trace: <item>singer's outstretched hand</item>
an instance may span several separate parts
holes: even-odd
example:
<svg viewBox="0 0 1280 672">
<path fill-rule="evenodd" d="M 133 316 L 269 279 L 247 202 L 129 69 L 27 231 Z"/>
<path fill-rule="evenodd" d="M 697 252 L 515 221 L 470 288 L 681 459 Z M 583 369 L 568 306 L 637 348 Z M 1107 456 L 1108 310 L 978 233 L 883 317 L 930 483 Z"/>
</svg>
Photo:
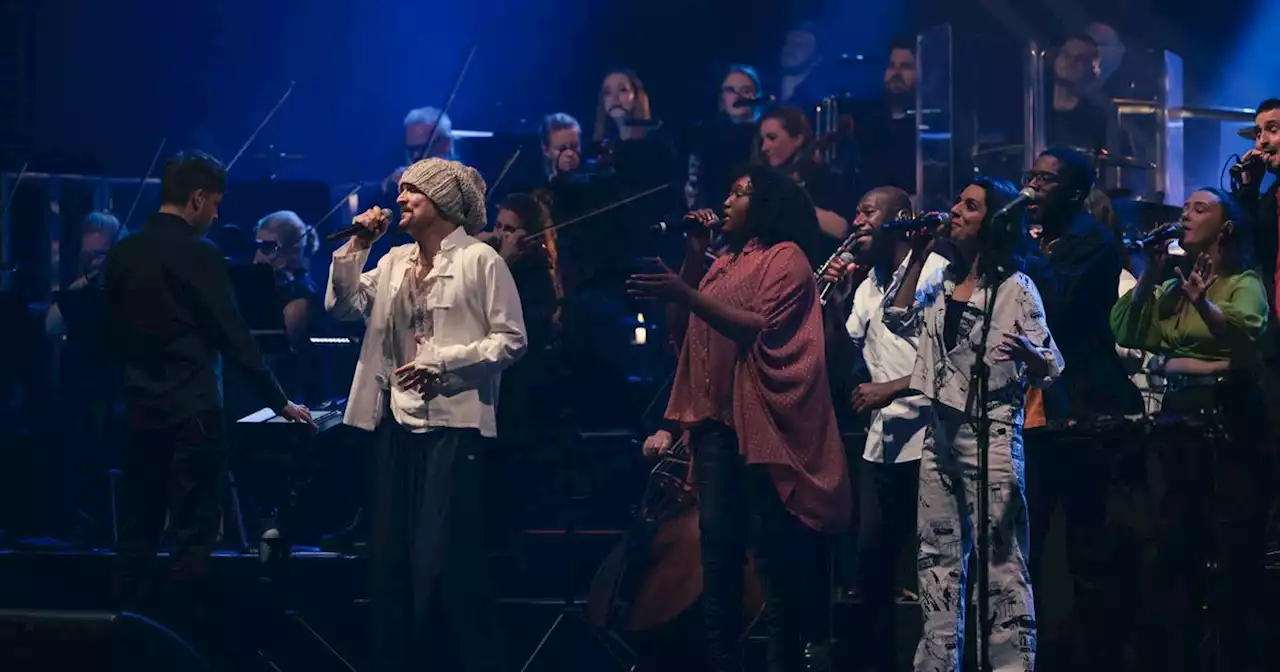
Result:
<svg viewBox="0 0 1280 672">
<path fill-rule="evenodd" d="M 653 258 L 645 260 L 651 262 L 656 270 L 651 273 L 640 273 L 631 275 L 626 282 L 627 294 L 633 298 L 646 299 L 652 299 L 675 302 L 680 302 L 696 291 L 691 287 L 658 258 Z"/>
<path fill-rule="evenodd" d="M 380 237 L 385 233 L 391 224 L 390 219 L 391 211 L 376 206 L 369 209 L 353 218 L 352 223 L 362 228 L 352 239 L 352 245 L 359 249 L 368 249 Z"/>
<path fill-rule="evenodd" d="M 1213 284 L 1217 280 L 1218 276 L 1211 260 L 1207 254 L 1201 253 L 1197 259 L 1192 271 L 1185 275 L 1181 267 L 1176 268 L 1175 271 L 1180 281 L 1178 289 L 1192 304 L 1198 304 L 1205 298 L 1207 291 Z"/>
</svg>

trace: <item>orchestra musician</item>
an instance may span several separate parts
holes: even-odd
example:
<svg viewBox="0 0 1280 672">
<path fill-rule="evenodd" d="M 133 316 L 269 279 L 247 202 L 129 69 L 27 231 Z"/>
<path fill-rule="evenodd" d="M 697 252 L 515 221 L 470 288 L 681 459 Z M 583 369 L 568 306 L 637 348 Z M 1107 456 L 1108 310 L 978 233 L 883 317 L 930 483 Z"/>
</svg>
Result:
<svg viewBox="0 0 1280 672">
<path fill-rule="evenodd" d="M 315 361 L 309 338 L 315 325 L 322 299 L 309 272 L 310 259 L 319 247 L 319 239 L 315 230 L 307 226 L 295 212 L 285 210 L 272 213 L 260 219 L 255 228 L 255 248 L 253 263 L 271 266 L 275 279 L 275 301 L 282 311 L 287 347 L 271 355 L 270 362 L 288 395 L 310 401 L 323 395 L 322 385 L 313 374 Z"/>
<path fill-rule="evenodd" d="M 334 252 L 325 304 L 330 314 L 339 319 L 365 320 L 367 327 L 343 422 L 377 434 L 372 511 L 371 548 L 375 670 L 402 670 L 426 664 L 439 643 L 428 636 L 441 630 L 436 604 L 447 609 L 466 670 L 504 670 L 502 637 L 485 555 L 482 481 L 487 440 L 497 436 L 495 414 L 502 371 L 522 355 L 527 345 L 520 298 L 510 271 L 495 250 L 472 237 L 486 227 L 485 182 L 474 169 L 452 161 L 430 157 L 412 164 L 400 178 L 399 225 L 415 242 L 392 248 L 371 270 L 364 271 L 372 242 L 390 226 L 385 210 L 371 209 L 354 219 L 364 229 Z"/>
<path fill-rule="evenodd" d="M 85 288 L 101 288 L 103 278 L 102 273 L 107 255 L 114 243 L 118 238 L 121 225 L 117 217 L 107 212 L 93 212 L 86 217 L 80 229 L 78 256 L 78 275 L 67 288 L 67 292 Z M 46 334 L 52 338 L 60 338 L 67 335 L 66 323 L 55 299 L 46 315 L 45 326 Z"/>
<path fill-rule="evenodd" d="M 822 532 L 843 526 L 851 512 L 850 484 L 826 379 L 821 318 L 811 264 L 794 242 L 796 231 L 817 226 L 807 196 L 786 175 L 758 166 L 739 179 L 725 202 L 723 232 L 731 247 L 699 278 L 708 236 L 690 235 L 681 276 L 660 265 L 653 272 L 633 275 L 627 284 L 632 295 L 664 300 L 689 313 L 681 338 L 680 355 L 665 418 L 688 434 L 699 501 L 704 613 L 711 669 L 725 672 L 741 670 L 743 572 L 749 540 L 754 542 L 756 566 L 762 576 L 770 669 L 804 670 L 805 638 L 819 631 L 828 574 L 818 570 Z M 664 428 L 644 442 L 647 454 L 669 450 L 675 436 Z M 759 521 L 758 535 L 747 535 L 753 518 Z M 698 216 L 706 224 L 715 218 Z"/>
<path fill-rule="evenodd" d="M 318 250 L 319 242 L 316 232 L 305 225 L 296 213 L 287 210 L 272 213 L 260 219 L 255 228 L 255 251 L 253 263 L 271 266 L 276 276 L 278 296 L 283 310 L 287 341 L 295 347 L 308 336 L 314 310 L 317 304 L 318 292 L 308 273 L 310 257 Z"/>
<path fill-rule="evenodd" d="M 1194 598 L 1202 590 L 1214 591 L 1212 615 L 1216 632 L 1217 669 L 1264 670 L 1258 587 L 1264 581 L 1265 531 L 1270 463 L 1270 426 L 1260 380 L 1267 351 L 1263 339 L 1269 312 L 1264 280 L 1253 270 L 1250 223 L 1229 193 L 1217 188 L 1204 188 L 1191 194 L 1183 208 L 1180 244 L 1187 256 L 1175 268 L 1176 278 L 1162 282 L 1167 244 L 1149 246 L 1147 265 L 1135 288 L 1115 302 L 1110 319 L 1118 344 L 1156 353 L 1161 362 L 1152 366 L 1170 381 L 1162 411 L 1184 417 L 1209 412 L 1220 424 L 1226 438 L 1215 446 L 1166 446 L 1160 454 L 1166 486 L 1157 523 L 1159 557 L 1150 621 L 1154 627 L 1141 660 L 1144 669 L 1190 669 L 1202 631 L 1193 627 L 1199 607 Z M 1216 582 L 1197 589 L 1203 566 L 1210 560 L 1216 563 Z M 1213 495 L 1207 511 L 1201 502 L 1206 491 Z M 1206 558 L 1206 546 L 1212 546 L 1214 557 Z"/>
<path fill-rule="evenodd" d="M 454 158 L 454 150 L 451 119 L 447 114 L 436 108 L 429 106 L 410 110 L 404 120 L 404 164 L 391 173 L 382 184 L 383 194 L 392 191 L 397 187 L 399 180 L 407 166 L 426 158 L 439 158 L 450 159 Z"/>
<path fill-rule="evenodd" d="M 543 119 L 541 125 L 541 144 L 544 161 L 544 170 L 548 183 L 554 183 L 562 176 L 569 176 L 578 171 L 582 164 L 581 127 L 576 119 L 566 113 L 552 113 Z"/>
<path fill-rule="evenodd" d="M 897 585 L 897 563 L 905 546 L 915 538 L 919 465 L 927 427 L 933 423 L 929 401 L 924 395 L 898 396 L 907 389 L 916 362 L 918 335 L 896 335 L 884 323 L 884 304 L 891 288 L 906 273 L 913 254 L 922 253 L 912 249 L 907 232 L 882 230 L 882 225 L 913 212 L 909 194 L 895 187 L 880 187 L 869 192 L 862 199 L 854 226 L 860 232 L 856 265 L 872 268 L 870 275 L 856 287 L 846 329 L 859 355 L 857 365 L 871 380 L 858 386 L 849 402 L 858 413 L 874 408 L 859 469 L 858 486 L 860 499 L 857 544 L 858 585 L 866 615 L 866 649 L 869 669 L 886 672 L 896 669 L 898 657 L 894 609 Z M 935 273 L 950 263 L 943 256 L 930 251 L 914 290 L 923 290 Z M 827 280 L 840 283 L 856 269 L 837 259 L 828 266 Z"/>
<path fill-rule="evenodd" d="M 862 158 L 858 177 L 861 183 L 897 187 L 911 194 L 915 194 L 916 184 L 915 150 L 917 130 L 916 109 L 917 66 L 916 41 L 913 36 L 893 38 L 883 75 L 884 95 L 883 101 L 857 131 L 860 154 Z"/>
<path fill-rule="evenodd" d="M 759 103 L 740 105 L 759 100 L 763 93 L 762 83 L 759 75 L 752 66 L 732 63 L 721 76 L 715 120 L 699 129 L 697 149 L 692 153 L 691 163 L 697 168 L 690 171 L 691 208 L 711 207 L 710 199 L 717 199 L 729 190 L 734 180 L 747 167 L 757 135 L 756 126 L 763 108 Z"/>
<path fill-rule="evenodd" d="M 1044 307 L 1035 284 L 1025 272 L 1038 252 L 1018 217 L 1006 219 L 995 215 L 1018 195 L 1015 186 L 1003 180 L 980 178 L 965 188 L 941 230 L 949 235 L 956 257 L 916 291 L 934 243 L 930 237 L 920 239 L 900 280 L 887 291 L 892 299 L 885 309 L 884 322 L 897 335 L 918 339 L 916 362 L 904 394 L 923 393 L 933 408 L 933 427 L 926 434 L 920 466 L 918 522 L 918 578 L 924 627 L 914 661 L 917 672 L 959 669 L 964 645 L 967 566 L 979 525 L 989 526 L 990 668 L 998 672 L 1029 671 L 1034 668 L 1036 628 L 1028 566 L 1028 529 L 1023 471 L 1022 428 L 1027 387 L 1046 387 L 1059 377 L 1064 360 L 1045 321 Z M 973 367 L 985 331 L 990 334 L 982 356 L 990 376 L 986 408 L 973 408 Z M 989 493 L 978 492 L 978 412 L 989 418 Z M 975 521 L 977 497 L 989 497 L 989 520 Z"/>
<path fill-rule="evenodd" d="M 161 206 L 141 231 L 125 239 L 109 253 L 104 271 L 106 351 L 122 363 L 129 428 L 121 491 L 122 516 L 115 590 L 128 609 L 146 600 L 145 570 L 154 558 L 168 511 L 171 565 L 166 593 L 194 618 L 203 614 L 205 565 L 219 528 L 219 499 L 229 457 L 224 435 L 218 365 L 220 355 L 244 369 L 271 411 L 292 421 L 314 425 L 307 409 L 289 401 L 263 360 L 234 302 L 226 262 L 205 236 L 216 216 L 228 182 L 223 164 L 207 154 L 192 150 L 172 157 L 164 166 L 161 181 Z"/>
<path fill-rule="evenodd" d="M 815 139 L 811 124 L 799 107 L 780 107 L 766 113 L 761 120 L 759 128 L 759 143 L 753 152 L 752 163 L 756 165 L 767 165 L 790 175 L 802 185 L 814 203 L 822 232 L 833 239 L 842 240 L 847 234 L 849 224 L 844 215 L 849 209 L 842 181 L 831 169 L 815 161 Z M 811 255 L 819 263 L 827 256 L 820 253 Z"/>
<path fill-rule="evenodd" d="M 812 22 L 801 22 L 787 31 L 779 56 L 780 69 L 776 78 L 776 87 L 770 86 L 771 90 L 776 91 L 779 103 L 800 107 L 815 104 L 829 94 L 823 71 L 823 60 L 817 28 Z"/>
</svg>

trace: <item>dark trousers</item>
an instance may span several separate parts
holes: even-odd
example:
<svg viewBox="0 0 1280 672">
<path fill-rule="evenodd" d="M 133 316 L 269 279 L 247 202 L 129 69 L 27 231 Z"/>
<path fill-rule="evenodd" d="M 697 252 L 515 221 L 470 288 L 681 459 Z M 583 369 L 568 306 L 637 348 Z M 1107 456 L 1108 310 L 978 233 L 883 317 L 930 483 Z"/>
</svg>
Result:
<svg viewBox="0 0 1280 672">
<path fill-rule="evenodd" d="M 1107 521 L 1108 498 L 1115 456 L 1124 448 L 1105 437 L 1087 435 L 1055 436 L 1040 434 L 1026 437 L 1027 485 L 1031 548 L 1030 560 L 1032 585 L 1044 586 L 1045 543 L 1055 509 L 1061 503 L 1068 561 L 1074 601 L 1073 622 L 1078 624 L 1078 640 L 1054 652 L 1054 642 L 1042 642 L 1038 658 L 1050 665 L 1063 664 L 1062 669 L 1081 669 L 1113 666 L 1122 654 L 1124 640 L 1116 633 L 1116 619 L 1131 610 L 1131 602 L 1120 600 L 1117 591 L 1124 590 L 1131 594 L 1131 588 L 1120 586 L 1113 580 L 1116 559 L 1111 557 Z M 1053 610 L 1044 604 L 1045 591 L 1037 591 L 1034 595 L 1036 612 L 1040 619 Z"/>
<path fill-rule="evenodd" d="M 371 551 L 371 590 L 375 669 L 385 671 L 433 669 L 448 652 L 447 643 L 456 641 L 462 669 L 468 672 L 495 672 L 505 669 L 502 635 L 485 553 L 482 485 L 485 442 L 475 430 L 439 429 L 423 434 L 412 434 L 390 419 L 379 429 L 373 473 Z"/>
<path fill-rule="evenodd" d="M 865 659 L 869 669 L 886 672 L 899 669 L 895 604 L 895 593 L 899 583 L 897 567 L 905 546 L 915 541 L 919 464 L 919 460 L 902 463 L 875 463 L 864 460 L 859 465 L 859 493 L 860 497 L 857 564 L 860 589 L 863 599 L 863 611 Z"/>
<path fill-rule="evenodd" d="M 766 602 L 763 622 L 768 638 L 768 666 L 772 672 L 804 671 L 806 638 L 817 634 L 826 615 L 822 599 L 829 576 L 818 568 L 821 564 L 821 536 L 805 527 L 785 509 L 764 466 L 745 466 L 736 433 L 719 423 L 704 423 L 691 430 L 691 444 L 699 503 L 700 542 L 703 572 L 703 607 L 711 670 L 718 672 L 740 672 L 742 666 L 743 604 L 744 570 L 748 546 L 753 545 L 755 564 Z"/>
<path fill-rule="evenodd" d="M 1264 639 L 1261 617 L 1265 576 L 1266 481 L 1270 474 L 1270 432 L 1258 387 L 1246 381 L 1235 381 L 1212 388 L 1192 389 L 1166 396 L 1164 411 L 1182 414 L 1217 409 L 1224 437 L 1216 442 L 1188 434 L 1183 440 L 1162 442 L 1156 449 L 1165 487 L 1155 506 L 1156 564 L 1146 585 L 1149 630 L 1140 654 L 1142 669 L 1255 671 L 1264 669 L 1262 646 Z M 1216 666 L 1197 665 L 1209 652 L 1199 648 L 1206 618 L 1212 619 L 1216 635 Z M 1205 564 L 1212 557 L 1217 569 L 1206 576 Z M 1209 612 L 1200 611 L 1208 590 Z"/>
<path fill-rule="evenodd" d="M 120 491 L 121 526 L 114 591 L 124 608 L 133 610 L 147 607 L 152 595 L 152 568 L 168 511 L 171 542 L 169 580 L 164 592 L 167 602 L 186 615 L 200 618 L 207 604 L 203 581 L 207 560 L 218 533 L 219 497 L 226 474 L 228 458 L 219 409 L 210 409 L 170 426 L 155 428 L 133 428 L 129 430 Z"/>
</svg>

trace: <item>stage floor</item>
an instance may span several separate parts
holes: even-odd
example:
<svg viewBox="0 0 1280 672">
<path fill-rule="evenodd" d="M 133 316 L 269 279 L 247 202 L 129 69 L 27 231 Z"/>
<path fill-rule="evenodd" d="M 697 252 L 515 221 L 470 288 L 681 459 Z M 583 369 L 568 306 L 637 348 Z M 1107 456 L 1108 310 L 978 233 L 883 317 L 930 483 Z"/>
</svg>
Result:
<svg viewBox="0 0 1280 672">
<path fill-rule="evenodd" d="M 260 581 L 262 565 L 256 553 L 217 552 L 210 560 L 209 577 L 218 602 L 214 640 L 200 641 L 201 648 L 214 648 L 234 661 L 228 668 L 243 672 L 259 670 L 370 670 L 366 561 L 358 556 L 299 550 L 291 560 L 281 600 Z M 499 591 L 501 614 L 507 633 L 508 659 L 512 669 L 519 669 L 561 610 L 565 567 L 557 533 L 525 533 L 518 553 L 491 557 Z M 110 578 L 114 555 L 108 551 L 61 552 L 0 550 L 0 609 L 111 610 Z M 600 672 L 617 669 L 599 647 L 575 624 L 551 638 L 544 653 L 528 670 L 586 670 Z M 832 619 L 837 640 L 833 652 L 834 670 L 856 670 L 860 611 L 856 600 L 835 600 Z M 582 571 L 574 595 L 581 601 L 599 560 L 618 538 L 615 532 L 585 533 L 578 541 Z M 904 670 L 909 669 L 909 657 L 919 633 L 919 608 L 913 601 L 900 601 L 897 614 Z M 1070 634 L 1071 624 L 1046 625 L 1041 627 L 1041 647 Z M 1280 570 L 1271 570 L 1263 591 L 1269 604 L 1277 603 Z M 759 641 L 753 642 L 749 670 L 763 670 L 763 652 Z M 1042 656 L 1039 670 L 1061 669 Z M 186 636 L 177 624 L 163 623 Z"/>
</svg>

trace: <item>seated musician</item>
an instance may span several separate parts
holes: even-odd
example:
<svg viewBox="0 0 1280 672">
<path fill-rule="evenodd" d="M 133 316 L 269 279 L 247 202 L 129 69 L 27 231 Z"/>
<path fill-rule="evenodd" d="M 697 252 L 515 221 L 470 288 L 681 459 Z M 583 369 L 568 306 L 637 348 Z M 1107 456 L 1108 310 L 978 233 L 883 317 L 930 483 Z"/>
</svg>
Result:
<svg viewBox="0 0 1280 672">
<path fill-rule="evenodd" d="M 733 182 L 749 163 L 757 136 L 756 125 L 760 119 L 763 90 L 759 74 L 749 65 L 735 64 L 728 67 L 719 82 L 718 103 L 714 120 L 699 129 L 697 146 L 692 154 L 686 194 L 691 208 L 709 207 L 729 190 Z"/>
<path fill-rule="evenodd" d="M 1186 449 L 1185 455 L 1169 449 L 1164 456 L 1167 483 L 1161 533 L 1159 590 L 1152 608 L 1170 630 L 1153 639 L 1143 669 L 1172 669 L 1183 660 L 1192 659 L 1199 636 L 1188 627 L 1195 621 L 1187 591 L 1175 589 L 1198 576 L 1204 560 L 1195 549 L 1205 545 L 1189 533 L 1212 534 L 1218 570 L 1218 598 L 1215 604 L 1220 669 L 1261 670 L 1257 588 L 1264 580 L 1264 537 L 1270 430 L 1259 380 L 1266 349 L 1261 341 L 1268 322 L 1268 301 L 1263 281 L 1252 268 L 1250 227 L 1232 196 L 1215 187 L 1193 192 L 1183 208 L 1181 246 L 1188 254 L 1175 266 L 1176 279 L 1159 282 L 1168 256 L 1163 245 L 1148 250 L 1148 263 L 1135 288 L 1114 304 L 1110 320 L 1118 344 L 1158 353 L 1165 361 L 1153 366 L 1170 380 L 1162 411 L 1167 414 L 1194 415 L 1208 412 L 1225 433 L 1225 443 Z M 1213 479 L 1211 511 L 1197 511 L 1206 484 L 1200 479 Z"/>
<path fill-rule="evenodd" d="M 742 668 L 742 590 L 750 520 L 759 520 L 755 565 L 763 573 L 771 669 L 804 670 L 805 635 L 815 634 L 825 610 L 820 600 L 828 590 L 825 572 L 813 570 L 822 540 L 816 533 L 844 526 L 851 512 L 851 495 L 844 455 L 827 386 L 820 313 L 811 266 L 795 242 L 795 231 L 818 227 L 806 194 L 785 176 L 766 168 L 755 168 L 736 182 L 724 205 L 723 235 L 732 241 L 730 252 L 718 258 L 704 276 L 698 271 L 676 275 L 664 266 L 651 273 L 631 276 L 628 291 L 637 297 L 662 299 L 691 314 L 682 335 L 679 360 L 665 417 L 688 433 L 699 500 L 704 613 L 711 671 L 736 672 Z M 706 234 L 688 236 L 685 270 L 700 270 L 708 242 Z M 646 453 L 659 453 L 671 448 L 672 432 L 663 430 L 646 440 Z"/>
<path fill-rule="evenodd" d="M 661 122 L 653 118 L 650 98 L 643 82 L 635 72 L 624 69 L 615 69 L 608 72 L 602 81 L 599 91 L 593 139 L 596 143 L 606 143 L 615 168 L 627 184 L 633 186 L 652 186 L 671 178 L 674 162 L 674 148 Z"/>
<path fill-rule="evenodd" d="M 847 215 L 852 208 L 848 202 L 842 182 L 827 166 L 817 163 L 815 159 L 815 138 L 809 121 L 802 110 L 796 107 L 781 107 L 764 114 L 759 127 L 759 142 L 753 154 L 752 164 L 767 165 L 789 174 L 804 187 L 815 205 L 822 232 L 831 238 L 842 239 L 847 235 L 849 226 Z M 818 264 L 827 255 L 819 255 Z"/>
<path fill-rule="evenodd" d="M 535 197 L 525 194 L 515 194 L 505 198 L 499 207 L 495 228 L 491 231 L 481 233 L 476 238 L 493 246 L 510 268 L 520 294 L 524 311 L 530 355 L 546 347 L 550 342 L 557 313 L 560 290 L 556 276 L 554 248 L 543 243 L 549 236 L 541 236 L 537 241 L 529 240 L 528 236 L 540 233 L 544 229 L 543 206 Z"/>
<path fill-rule="evenodd" d="M 394 193 L 400 178 L 408 166 L 420 160 L 433 157 L 449 159 L 454 158 L 454 149 L 451 120 L 448 114 L 429 106 L 410 110 L 404 120 L 404 163 L 382 182 L 382 193 Z"/>
<path fill-rule="evenodd" d="M 281 308 L 288 347 L 267 355 L 287 395 L 313 402 L 323 396 L 323 379 L 313 375 L 315 361 L 309 339 L 316 324 L 321 297 L 308 271 L 310 259 L 318 248 L 318 236 L 314 230 L 306 226 L 299 216 L 291 211 L 278 211 L 263 217 L 255 226 L 255 249 L 253 263 L 271 266 L 275 277 L 276 302 Z"/>
<path fill-rule="evenodd" d="M 555 183 L 557 179 L 577 173 L 582 164 L 581 127 L 576 119 L 566 113 L 553 113 L 544 118 L 541 127 L 541 141 L 544 169 L 548 183 Z"/>
<path fill-rule="evenodd" d="M 85 288 L 101 288 L 103 278 L 102 273 L 106 257 L 118 235 L 121 225 L 118 219 L 112 214 L 103 212 L 94 212 L 87 216 L 82 225 L 80 232 L 78 256 L 78 275 L 68 287 L 66 291 L 73 291 Z M 67 328 L 61 312 L 56 301 L 50 305 L 45 322 L 46 334 L 52 338 L 60 338 L 66 336 Z"/>
<path fill-rule="evenodd" d="M 253 263 L 271 266 L 276 277 L 278 294 L 284 314 L 284 322 L 289 343 L 295 346 L 308 336 L 313 312 L 317 304 L 318 292 L 308 273 L 309 260 L 318 248 L 318 238 L 314 230 L 306 226 L 298 215 L 291 211 L 278 211 L 261 218 L 255 229 L 255 252 Z"/>
</svg>

